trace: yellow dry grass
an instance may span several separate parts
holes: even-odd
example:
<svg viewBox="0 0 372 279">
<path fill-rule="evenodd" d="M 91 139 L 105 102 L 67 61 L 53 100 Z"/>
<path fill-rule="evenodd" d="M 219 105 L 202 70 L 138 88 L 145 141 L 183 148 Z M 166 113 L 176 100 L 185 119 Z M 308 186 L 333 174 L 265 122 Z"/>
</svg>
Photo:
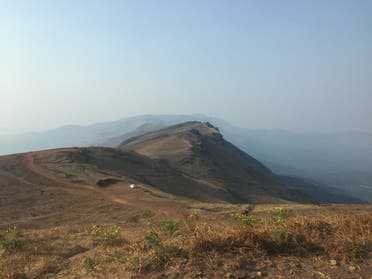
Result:
<svg viewBox="0 0 372 279">
<path fill-rule="evenodd" d="M 296 257 L 301 259 L 316 258 L 326 262 L 332 259 L 346 263 L 371 260 L 372 242 L 372 215 L 368 212 L 319 216 L 309 216 L 299 215 L 286 218 L 285 223 L 278 223 L 269 211 L 266 216 L 256 216 L 260 221 L 250 226 L 241 224 L 232 218 L 224 217 L 219 224 L 203 213 L 193 211 L 185 219 L 180 220 L 176 230 L 172 237 L 158 225 L 158 220 L 149 220 L 148 224 L 137 223 L 147 229 L 128 240 L 128 231 L 123 230 L 113 239 L 98 241 L 91 236 L 91 226 L 64 226 L 51 229 L 37 230 L 24 230 L 19 238 L 20 244 L 15 250 L 3 251 L 0 257 L 0 278 L 75 278 L 128 278 L 132 276 L 153 277 L 159 276 L 174 277 L 179 274 L 196 276 L 201 268 L 208 276 L 218 276 L 232 270 L 247 270 L 251 264 L 262 264 L 269 260 L 287 256 Z M 99 224 L 110 226 L 115 224 Z"/>
</svg>

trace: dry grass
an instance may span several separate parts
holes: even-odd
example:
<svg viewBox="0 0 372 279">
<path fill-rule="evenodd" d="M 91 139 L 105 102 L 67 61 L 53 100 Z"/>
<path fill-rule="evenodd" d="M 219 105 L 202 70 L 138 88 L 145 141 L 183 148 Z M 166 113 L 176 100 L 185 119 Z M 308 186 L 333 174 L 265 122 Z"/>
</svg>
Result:
<svg viewBox="0 0 372 279">
<path fill-rule="evenodd" d="M 125 233 L 121 232 L 114 240 L 97 242 L 91 235 L 90 227 L 60 227 L 53 229 L 24 231 L 17 241 L 21 244 L 12 250 L 4 251 L 0 257 L 0 278 L 29 278 L 68 277 L 73 274 L 81 278 L 90 278 L 103 274 L 113 274 L 113 278 L 124 278 L 134 274 L 140 275 L 172 272 L 181 273 L 203 268 L 212 272 L 216 267 L 223 272 L 245 268 L 252 262 L 263 262 L 268 259 L 279 256 L 295 256 L 300 258 L 319 257 L 325 260 L 333 259 L 348 262 L 371 258 L 372 244 L 372 214 L 358 214 L 338 215 L 319 217 L 298 216 L 290 217 L 283 223 L 278 223 L 271 216 L 252 226 L 243 225 L 231 218 L 222 221 L 224 225 L 206 222 L 197 218 L 181 220 L 171 234 L 155 224 L 152 228 L 153 233 L 148 237 L 143 233 L 136 242 L 125 239 Z"/>
</svg>

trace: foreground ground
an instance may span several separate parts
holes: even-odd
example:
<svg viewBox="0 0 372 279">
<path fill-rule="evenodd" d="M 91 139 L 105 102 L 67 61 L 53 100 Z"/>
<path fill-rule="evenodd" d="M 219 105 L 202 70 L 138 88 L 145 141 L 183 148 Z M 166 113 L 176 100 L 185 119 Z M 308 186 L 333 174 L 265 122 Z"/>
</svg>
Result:
<svg viewBox="0 0 372 279">
<path fill-rule="evenodd" d="M 196 205 L 183 219 L 175 220 L 147 211 L 135 210 L 124 217 L 118 217 L 115 222 L 108 212 L 107 221 L 96 222 L 84 221 L 79 224 L 40 228 L 14 227 L 2 232 L 4 246 L 0 258 L 0 278 L 365 278 L 369 279 L 372 273 L 371 249 L 372 239 L 371 233 L 372 219 L 370 207 L 355 207 L 351 209 L 340 206 L 327 206 L 308 208 L 295 207 L 276 209 L 266 206 L 254 208 L 238 206 L 209 205 L 205 208 Z M 120 205 L 117 210 L 124 210 Z M 232 212 L 245 212 L 238 214 Z"/>
<path fill-rule="evenodd" d="M 82 183 L 74 183 L 36 163 L 33 152 L 28 154 L 0 158 L 0 278 L 365 278 L 370 279 L 372 275 L 371 261 L 372 241 L 372 205 L 300 205 L 294 204 L 272 205 L 240 205 L 197 203 L 186 200 L 168 198 L 144 186 L 131 191 L 125 181 L 104 188 Z"/>
</svg>

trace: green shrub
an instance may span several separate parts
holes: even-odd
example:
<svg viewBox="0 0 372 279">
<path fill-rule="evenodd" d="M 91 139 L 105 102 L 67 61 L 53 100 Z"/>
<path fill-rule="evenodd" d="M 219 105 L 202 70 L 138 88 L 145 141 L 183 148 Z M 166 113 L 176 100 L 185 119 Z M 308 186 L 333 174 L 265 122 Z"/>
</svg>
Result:
<svg viewBox="0 0 372 279">
<path fill-rule="evenodd" d="M 114 252 L 114 257 L 119 260 L 123 258 L 124 254 L 123 252 L 118 249 L 117 248 Z"/>
<path fill-rule="evenodd" d="M 159 236 L 156 232 L 152 231 L 145 236 L 145 241 L 152 247 L 160 247 L 161 245 L 161 240 Z"/>
<path fill-rule="evenodd" d="M 199 212 L 199 210 L 195 209 L 187 216 L 186 215 L 186 220 L 189 224 L 190 223 L 200 219 Z"/>
<path fill-rule="evenodd" d="M 118 238 L 120 234 L 120 227 L 119 227 L 115 225 L 107 227 L 102 227 L 95 225 L 91 228 L 91 235 L 93 239 L 93 240 L 98 241 L 104 241 L 102 242 L 113 240 Z"/>
<path fill-rule="evenodd" d="M 13 250 L 19 247 L 20 245 L 20 239 L 19 241 L 20 234 L 21 234 L 19 229 L 15 226 L 6 230 L 4 234 L 0 234 L 0 252 L 8 251 Z"/>
<path fill-rule="evenodd" d="M 134 257 L 131 262 L 131 263 L 130 269 L 133 270 L 137 270 L 137 271 L 141 269 L 141 261 L 139 257 Z"/>
<path fill-rule="evenodd" d="M 178 230 L 179 228 L 179 223 L 175 221 L 167 219 L 164 219 L 166 220 L 162 220 L 159 224 L 159 227 L 164 231 L 167 233 L 168 237 L 173 237 Z"/>
<path fill-rule="evenodd" d="M 275 222 L 281 225 L 284 225 L 286 222 L 287 217 L 288 213 L 287 210 L 286 210 L 282 208 L 275 208 L 273 211 Z"/>
<path fill-rule="evenodd" d="M 95 268 L 97 264 L 96 263 L 93 259 L 89 257 L 85 257 L 83 260 L 83 265 L 86 270 L 91 270 Z"/>
<path fill-rule="evenodd" d="M 273 235 L 275 239 L 281 242 L 289 242 L 293 241 L 294 238 L 292 234 L 286 231 L 282 230 L 274 230 L 273 232 L 272 230 L 272 235 Z"/>
<path fill-rule="evenodd" d="M 251 226 L 253 226 L 257 224 L 261 223 L 261 220 L 253 216 L 245 214 L 239 213 L 235 213 L 237 214 L 233 214 L 232 216 L 235 220 L 244 225 Z"/>
</svg>

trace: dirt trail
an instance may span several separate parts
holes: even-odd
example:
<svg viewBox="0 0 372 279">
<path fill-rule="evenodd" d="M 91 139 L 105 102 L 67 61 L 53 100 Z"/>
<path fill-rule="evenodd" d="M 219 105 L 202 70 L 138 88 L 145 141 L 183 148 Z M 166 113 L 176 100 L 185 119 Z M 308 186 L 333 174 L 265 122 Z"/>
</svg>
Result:
<svg viewBox="0 0 372 279">
<path fill-rule="evenodd" d="M 96 192 L 102 195 L 112 202 L 132 206 L 137 208 L 146 209 L 164 214 L 172 218 L 178 219 L 184 216 L 184 206 L 181 202 L 155 196 L 148 191 L 141 188 L 131 189 L 128 183 L 117 183 L 111 186 L 104 188 L 100 188 L 94 185 L 80 184 L 73 183 L 67 179 L 59 177 L 54 173 L 38 164 L 34 160 L 37 155 L 48 155 L 57 152 L 73 152 L 79 150 L 75 148 L 67 148 L 65 149 L 56 149 L 39 152 L 31 152 L 23 154 L 23 157 L 25 166 L 33 172 L 50 180 L 67 187 L 79 188 Z"/>
<path fill-rule="evenodd" d="M 147 209 L 160 212 L 170 217 L 177 219 L 181 218 L 184 214 L 184 207 L 181 202 L 174 201 L 169 199 L 162 198 L 152 195 L 143 189 L 141 188 L 131 189 L 127 183 L 118 183 L 105 189 L 98 191 L 100 192 L 111 200 L 116 202 L 133 206 L 140 208 Z"/>
</svg>

